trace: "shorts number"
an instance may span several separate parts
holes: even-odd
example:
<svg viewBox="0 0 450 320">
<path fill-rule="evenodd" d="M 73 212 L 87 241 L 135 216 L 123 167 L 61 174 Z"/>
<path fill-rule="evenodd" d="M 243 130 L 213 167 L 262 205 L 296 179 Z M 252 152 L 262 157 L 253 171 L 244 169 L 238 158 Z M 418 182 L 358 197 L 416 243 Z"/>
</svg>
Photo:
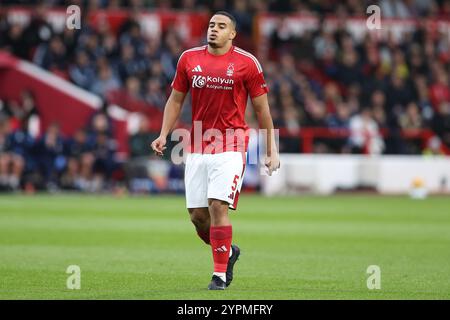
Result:
<svg viewBox="0 0 450 320">
<path fill-rule="evenodd" d="M 235 174 L 233 182 L 233 186 L 231 187 L 232 191 L 235 191 L 236 190 L 239 177 L 240 176 L 236 175 Z"/>
</svg>

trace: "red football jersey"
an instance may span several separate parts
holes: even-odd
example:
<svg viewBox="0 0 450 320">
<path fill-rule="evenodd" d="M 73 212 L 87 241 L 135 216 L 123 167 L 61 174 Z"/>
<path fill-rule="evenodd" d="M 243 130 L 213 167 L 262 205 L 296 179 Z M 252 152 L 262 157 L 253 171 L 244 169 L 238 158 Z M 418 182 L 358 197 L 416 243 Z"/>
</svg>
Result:
<svg viewBox="0 0 450 320">
<path fill-rule="evenodd" d="M 246 132 L 248 127 L 245 121 L 245 113 L 248 97 L 253 98 L 268 92 L 260 63 L 253 55 L 233 45 L 228 52 L 222 55 L 214 55 L 208 52 L 207 46 L 202 46 L 184 51 L 179 59 L 175 76 L 172 83 L 172 88 L 178 91 L 187 93 L 191 89 L 192 108 L 191 151 L 198 153 L 216 153 L 226 151 L 247 150 L 248 136 L 246 134 L 243 142 L 241 134 L 239 138 L 227 139 L 226 135 L 233 130 L 237 132 Z"/>
</svg>

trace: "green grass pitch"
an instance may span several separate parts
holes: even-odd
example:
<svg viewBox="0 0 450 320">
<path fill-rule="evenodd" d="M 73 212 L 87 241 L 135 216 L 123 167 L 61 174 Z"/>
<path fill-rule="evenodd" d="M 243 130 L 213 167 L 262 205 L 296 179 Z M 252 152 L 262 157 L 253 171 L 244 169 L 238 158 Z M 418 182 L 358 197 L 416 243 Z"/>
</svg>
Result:
<svg viewBox="0 0 450 320">
<path fill-rule="evenodd" d="M 64 195 L 10 196 L 2 195 L 0 199 L 0 299 L 450 299 L 450 198 L 434 197 L 421 201 L 400 197 L 345 195 L 325 197 L 308 196 L 267 198 L 259 196 L 242 196 L 237 213 L 232 213 L 234 240 L 242 249 L 242 255 L 235 268 L 235 281 L 225 292 L 209 292 L 206 288 L 211 276 L 212 262 L 210 248 L 198 239 L 184 206 L 184 198 L 175 196 L 128 197 Z M 66 270 L 69 265 L 78 265 L 81 269 L 81 290 L 66 289 Z M 378 265 L 381 269 L 381 290 L 368 290 L 366 282 L 369 276 L 366 272 L 368 265 Z"/>
</svg>

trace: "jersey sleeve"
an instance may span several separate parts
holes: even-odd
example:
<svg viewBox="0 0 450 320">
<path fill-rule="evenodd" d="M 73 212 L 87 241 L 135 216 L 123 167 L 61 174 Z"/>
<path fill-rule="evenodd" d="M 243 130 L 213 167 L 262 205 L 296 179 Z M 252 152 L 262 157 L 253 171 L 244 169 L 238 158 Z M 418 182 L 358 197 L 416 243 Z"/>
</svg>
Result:
<svg viewBox="0 0 450 320">
<path fill-rule="evenodd" d="M 246 87 L 249 93 L 251 99 L 256 97 L 269 92 L 267 85 L 264 78 L 263 71 L 259 63 L 256 59 L 249 62 L 249 70 L 247 74 Z"/>
<path fill-rule="evenodd" d="M 187 73 L 186 72 L 186 60 L 187 58 L 185 54 L 182 54 L 178 61 L 175 75 L 171 85 L 172 88 L 178 91 L 186 93 L 189 91 L 189 86 L 190 86 Z"/>
</svg>

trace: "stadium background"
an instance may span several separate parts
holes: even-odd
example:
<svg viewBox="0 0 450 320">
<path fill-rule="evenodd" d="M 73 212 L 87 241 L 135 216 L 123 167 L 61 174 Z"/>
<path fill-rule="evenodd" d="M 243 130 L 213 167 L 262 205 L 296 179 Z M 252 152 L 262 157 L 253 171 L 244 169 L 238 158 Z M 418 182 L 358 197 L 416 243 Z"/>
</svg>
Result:
<svg viewBox="0 0 450 320">
<path fill-rule="evenodd" d="M 324 172 L 326 180 L 341 170 L 339 159 L 400 159 L 395 173 L 402 175 L 411 161 L 420 161 L 420 170 L 408 168 L 407 187 L 422 188 L 429 172 L 440 170 L 433 193 L 441 193 L 418 203 L 404 196 L 378 196 L 357 184 L 345 190 L 353 193 L 325 197 L 308 196 L 315 188 L 300 188 L 283 179 L 282 193 L 299 193 L 303 195 L 266 198 L 259 195 L 265 180 L 254 167 L 247 170 L 245 192 L 239 214 L 233 217 L 237 236 L 247 257 L 239 267 L 241 280 L 223 297 L 232 298 L 449 298 L 450 286 L 448 195 L 450 176 L 448 161 L 450 150 L 450 1 L 429 0 L 379 1 L 330 0 L 290 1 L 195 1 L 109 0 L 87 1 L 0 1 L 0 206 L 1 298 L 211 298 L 201 287 L 208 272 L 208 250 L 201 250 L 184 211 L 183 197 L 166 195 L 135 197 L 126 194 L 183 193 L 183 167 L 171 164 L 168 151 L 163 161 L 150 152 L 149 143 L 158 135 L 164 106 L 179 55 L 187 48 L 204 44 L 207 23 L 213 11 L 228 10 L 238 19 L 237 46 L 256 54 L 262 65 L 270 91 L 269 100 L 275 125 L 280 131 L 280 153 L 300 168 L 291 177 L 309 175 L 298 159 L 312 159 L 313 164 L 329 158 L 334 169 Z M 74 262 L 89 274 L 78 293 L 65 289 L 65 268 Z M 380 264 L 383 270 L 383 291 L 367 291 L 365 270 L 369 264 Z M 81 7 L 81 30 L 66 29 L 66 6 L 73 4 Z M 382 30 L 368 30 L 366 8 L 374 3 L 380 6 Z M 190 106 L 186 101 L 178 126 L 189 128 Z M 249 105 L 248 124 L 258 126 Z M 440 167 L 423 159 L 444 160 Z M 37 191 L 50 191 L 31 197 Z"/>
</svg>

